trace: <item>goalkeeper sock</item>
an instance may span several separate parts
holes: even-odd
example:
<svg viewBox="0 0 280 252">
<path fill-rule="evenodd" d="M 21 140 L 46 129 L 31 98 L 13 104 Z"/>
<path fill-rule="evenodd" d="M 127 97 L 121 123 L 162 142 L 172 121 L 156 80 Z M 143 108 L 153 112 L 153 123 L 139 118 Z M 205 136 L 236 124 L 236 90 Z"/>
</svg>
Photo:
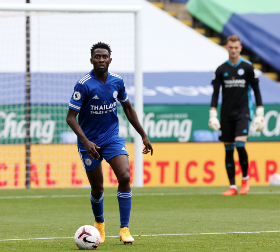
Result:
<svg viewBox="0 0 280 252">
<path fill-rule="evenodd" d="M 226 156 L 225 161 L 227 173 L 229 179 L 230 185 L 235 185 L 235 167 L 233 155 L 234 151 L 234 145 L 225 145 L 226 152 Z"/>
<path fill-rule="evenodd" d="M 130 192 L 125 192 L 117 191 L 117 196 L 119 204 L 120 220 L 120 228 L 127 227 L 129 227 L 129 223 L 131 207 L 132 199 L 132 190 L 128 191 Z"/>
<path fill-rule="evenodd" d="M 95 217 L 95 221 L 100 223 L 104 222 L 103 209 L 103 205 L 104 193 L 102 193 L 102 196 L 98 199 L 94 198 L 91 191 L 90 197 L 92 208 L 93 213 Z"/>
<path fill-rule="evenodd" d="M 238 152 L 240 165 L 242 170 L 243 178 L 247 177 L 248 173 L 248 157 L 247 152 L 245 148 L 245 142 L 238 142 L 237 140 L 236 145 L 236 147 Z"/>
</svg>

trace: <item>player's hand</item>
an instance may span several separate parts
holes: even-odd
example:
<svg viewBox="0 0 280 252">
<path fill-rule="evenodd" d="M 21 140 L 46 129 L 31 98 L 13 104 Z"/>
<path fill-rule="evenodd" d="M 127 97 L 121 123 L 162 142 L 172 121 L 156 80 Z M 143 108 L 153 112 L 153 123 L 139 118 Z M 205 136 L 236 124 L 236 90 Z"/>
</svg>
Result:
<svg viewBox="0 0 280 252">
<path fill-rule="evenodd" d="M 217 118 L 217 111 L 213 109 L 212 108 L 209 112 L 209 119 L 208 126 L 215 131 L 218 131 L 220 128 L 220 123 L 218 119 Z"/>
<path fill-rule="evenodd" d="M 84 143 L 84 145 L 89 156 L 93 159 L 99 159 L 100 157 L 100 156 L 97 150 L 101 148 L 99 147 L 94 143 L 90 141 L 87 141 L 85 145 Z"/>
<path fill-rule="evenodd" d="M 143 154 L 147 154 L 147 153 L 151 152 L 151 155 L 153 155 L 153 149 L 151 144 L 147 136 L 146 136 L 142 139 L 143 141 L 143 145 L 144 143 L 145 147 L 142 152 Z"/>
<path fill-rule="evenodd" d="M 256 111 L 256 117 L 253 119 L 251 127 L 254 129 L 252 130 L 258 131 L 262 131 L 264 127 L 264 108 L 262 107 L 258 107 Z"/>
</svg>

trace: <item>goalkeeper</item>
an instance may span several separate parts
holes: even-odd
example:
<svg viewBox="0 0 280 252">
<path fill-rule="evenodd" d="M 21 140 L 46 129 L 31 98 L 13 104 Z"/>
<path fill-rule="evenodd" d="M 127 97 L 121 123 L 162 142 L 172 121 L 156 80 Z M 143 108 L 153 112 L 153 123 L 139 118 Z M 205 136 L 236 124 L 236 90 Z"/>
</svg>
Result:
<svg viewBox="0 0 280 252">
<path fill-rule="evenodd" d="M 256 116 L 252 122 L 252 127 L 257 131 L 262 131 L 264 124 L 264 109 L 262 105 L 262 101 L 258 83 L 259 81 L 257 74 L 251 63 L 240 56 L 242 48 L 240 39 L 235 34 L 227 38 L 226 48 L 229 54 L 229 59 L 224 63 L 218 67 L 212 80 L 213 90 L 210 112 L 209 127 L 216 131 L 220 130 L 220 135 L 219 139 L 224 142 L 225 148 L 225 164 L 230 186 L 228 190 L 222 194 L 228 196 L 239 194 L 237 188 L 235 181 L 235 167 L 233 155 L 236 146 L 239 157 L 240 164 L 242 171 L 242 182 L 240 190 L 240 194 L 247 194 L 250 188 L 248 170 L 248 155 L 245 146 L 248 136 L 250 122 L 253 116 L 253 108 L 251 98 L 251 88 L 253 89 L 257 106 L 256 112 Z M 222 104 L 220 114 L 221 125 L 217 117 L 217 106 L 220 88 L 222 86 Z"/>
</svg>

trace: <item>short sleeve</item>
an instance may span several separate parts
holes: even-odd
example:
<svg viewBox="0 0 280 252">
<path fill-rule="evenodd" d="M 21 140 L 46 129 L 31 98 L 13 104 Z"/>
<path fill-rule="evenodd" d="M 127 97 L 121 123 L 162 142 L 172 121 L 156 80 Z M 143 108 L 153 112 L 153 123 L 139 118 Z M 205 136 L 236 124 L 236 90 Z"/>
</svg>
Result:
<svg viewBox="0 0 280 252">
<path fill-rule="evenodd" d="M 129 101 L 127 92 L 126 91 L 125 85 L 122 79 L 121 79 L 120 83 L 120 87 L 117 98 L 120 103 L 125 103 Z"/>
<path fill-rule="evenodd" d="M 211 83 L 213 85 L 219 85 L 221 84 L 223 80 L 221 78 L 221 72 L 219 67 L 218 67 L 215 72 Z"/>
<path fill-rule="evenodd" d="M 70 100 L 68 107 L 71 109 L 76 111 L 80 111 L 80 109 L 82 105 L 85 95 L 85 90 L 83 85 L 79 83 L 77 83 L 74 88 L 74 91 Z"/>
<path fill-rule="evenodd" d="M 259 82 L 259 77 L 258 79 L 259 73 L 260 72 L 256 69 L 254 69 L 254 68 L 251 64 L 248 69 L 248 81 L 251 85 L 258 84 Z"/>
</svg>

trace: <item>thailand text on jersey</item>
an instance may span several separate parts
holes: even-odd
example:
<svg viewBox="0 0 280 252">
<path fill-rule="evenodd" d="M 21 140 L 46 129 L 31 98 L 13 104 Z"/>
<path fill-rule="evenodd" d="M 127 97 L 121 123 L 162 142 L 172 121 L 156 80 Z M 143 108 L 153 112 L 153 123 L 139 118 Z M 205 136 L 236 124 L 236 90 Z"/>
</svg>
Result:
<svg viewBox="0 0 280 252">
<path fill-rule="evenodd" d="M 93 70 L 92 70 L 77 82 L 74 88 L 74 91 L 68 106 L 71 109 L 79 112 L 78 121 L 84 133 L 88 139 L 98 145 L 102 145 L 114 140 L 114 137 L 118 136 L 119 128 L 119 124 L 117 114 L 117 100 L 122 103 L 126 103 L 128 101 L 128 97 L 123 80 L 120 76 L 109 72 L 105 83 L 102 83 L 98 78 L 93 75 Z M 78 138 L 78 146 L 81 151 L 86 150 Z"/>
<path fill-rule="evenodd" d="M 216 89 L 222 87 L 222 101 L 221 116 L 221 120 L 225 120 L 229 121 L 236 120 L 241 118 L 245 118 L 252 119 L 253 111 L 252 101 L 251 96 L 251 89 L 253 85 L 258 85 L 259 80 L 256 72 L 250 62 L 240 57 L 239 61 L 234 67 L 229 60 L 224 63 L 218 67 L 216 71 L 213 79 L 212 84 Z M 213 97 L 211 106 L 215 106 L 215 100 L 213 103 Z"/>
</svg>

